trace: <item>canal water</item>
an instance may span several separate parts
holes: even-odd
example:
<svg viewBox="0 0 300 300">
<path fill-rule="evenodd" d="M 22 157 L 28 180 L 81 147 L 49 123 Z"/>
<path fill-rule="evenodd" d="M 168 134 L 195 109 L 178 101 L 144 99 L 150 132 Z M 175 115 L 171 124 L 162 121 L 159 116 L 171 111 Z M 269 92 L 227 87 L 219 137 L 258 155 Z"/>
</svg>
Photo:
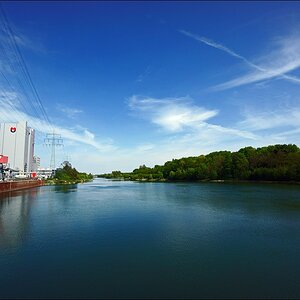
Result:
<svg viewBox="0 0 300 300">
<path fill-rule="evenodd" d="M 218 297 L 235 298 L 271 297 L 300 298 L 300 185 L 199 183 L 147 183 L 112 181 L 98 179 L 90 183 L 67 186 L 47 186 L 0 195 L 0 298 L 50 298 L 214 298 Z"/>
</svg>

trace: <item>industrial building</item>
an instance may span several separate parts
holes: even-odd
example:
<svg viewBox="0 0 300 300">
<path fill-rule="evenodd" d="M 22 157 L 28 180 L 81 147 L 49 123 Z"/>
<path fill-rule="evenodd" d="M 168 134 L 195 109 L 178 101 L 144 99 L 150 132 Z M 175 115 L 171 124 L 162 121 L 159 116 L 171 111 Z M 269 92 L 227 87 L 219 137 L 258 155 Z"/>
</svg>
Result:
<svg viewBox="0 0 300 300">
<path fill-rule="evenodd" d="M 0 155 L 8 157 L 8 162 L 5 166 L 22 173 L 26 173 L 28 174 L 36 171 L 36 165 L 34 162 L 34 154 L 35 132 L 33 128 L 28 127 L 27 122 L 23 121 L 24 122 L 12 123 L 0 123 Z"/>
<path fill-rule="evenodd" d="M 40 167 L 40 157 L 34 156 L 33 157 L 33 162 L 32 169 L 35 171 L 39 169 Z"/>
</svg>

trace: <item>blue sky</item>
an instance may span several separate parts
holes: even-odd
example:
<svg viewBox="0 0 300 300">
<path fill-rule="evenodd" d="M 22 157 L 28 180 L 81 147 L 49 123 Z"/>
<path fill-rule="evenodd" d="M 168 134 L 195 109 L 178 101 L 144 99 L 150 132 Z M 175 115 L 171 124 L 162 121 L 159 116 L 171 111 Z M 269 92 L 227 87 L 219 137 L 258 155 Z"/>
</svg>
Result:
<svg viewBox="0 0 300 300">
<path fill-rule="evenodd" d="M 0 39 L 2 46 L 0 53 L 0 99 L 3 108 L 2 121 L 25 119 L 38 131 L 35 153 L 41 157 L 42 166 L 48 166 L 50 161 L 50 150 L 43 145 L 44 134 L 54 129 L 63 136 L 65 147 L 57 150 L 57 164 L 68 156 L 74 166 L 80 170 L 96 173 L 109 172 L 113 170 L 130 171 L 142 164 L 153 166 L 174 158 L 204 154 L 218 150 L 236 150 L 245 146 L 260 146 L 278 143 L 294 143 L 299 145 L 300 105 L 300 3 L 294 2 L 60 2 L 11 2 L 2 3 L 18 44 L 38 93 L 52 124 L 51 129 L 41 114 L 34 112 L 35 101 L 18 83 L 18 66 L 6 42 L 6 32 L 2 29 Z M 5 55 L 12 55 L 9 61 Z M 9 79 L 10 85 L 2 75 Z"/>
</svg>

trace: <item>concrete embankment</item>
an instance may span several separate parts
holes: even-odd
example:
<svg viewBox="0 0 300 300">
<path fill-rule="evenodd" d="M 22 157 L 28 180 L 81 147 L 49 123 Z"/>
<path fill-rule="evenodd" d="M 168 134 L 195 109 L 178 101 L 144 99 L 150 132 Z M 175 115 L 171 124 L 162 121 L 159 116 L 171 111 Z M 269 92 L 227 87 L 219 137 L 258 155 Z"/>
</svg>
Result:
<svg viewBox="0 0 300 300">
<path fill-rule="evenodd" d="M 17 181 L 0 182 L 0 193 L 2 192 L 6 192 L 19 190 L 36 187 L 45 185 L 43 180 L 15 180 Z"/>
</svg>

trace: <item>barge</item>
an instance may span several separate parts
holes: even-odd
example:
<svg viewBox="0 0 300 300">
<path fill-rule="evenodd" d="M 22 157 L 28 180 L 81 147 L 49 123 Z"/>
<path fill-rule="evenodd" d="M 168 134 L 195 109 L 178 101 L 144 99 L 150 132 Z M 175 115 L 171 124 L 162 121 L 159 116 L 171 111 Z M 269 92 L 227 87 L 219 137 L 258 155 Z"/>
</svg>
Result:
<svg viewBox="0 0 300 300">
<path fill-rule="evenodd" d="M 16 180 L 0 182 L 0 193 L 3 192 L 7 192 L 21 190 L 36 187 L 42 186 L 46 183 L 45 182 L 44 180 L 35 179 L 29 180 Z"/>
</svg>

